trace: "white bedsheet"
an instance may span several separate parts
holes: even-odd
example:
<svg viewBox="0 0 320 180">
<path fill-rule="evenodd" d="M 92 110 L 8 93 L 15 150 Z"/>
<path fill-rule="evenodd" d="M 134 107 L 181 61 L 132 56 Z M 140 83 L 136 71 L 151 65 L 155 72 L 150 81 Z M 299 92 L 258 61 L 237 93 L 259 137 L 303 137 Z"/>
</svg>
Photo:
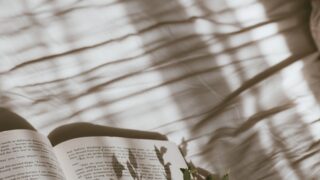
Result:
<svg viewBox="0 0 320 180">
<path fill-rule="evenodd" d="M 186 0 L 141 0 L 131 1 L 103 0 L 12 1 L 0 0 L 0 106 L 8 107 L 23 116 L 42 132 L 46 134 L 56 127 L 70 122 L 89 122 L 118 127 L 157 131 L 163 133 L 187 150 L 186 158 L 197 166 L 213 172 L 222 174 L 229 169 L 231 178 L 239 180 L 278 179 L 309 179 L 320 177 L 319 164 L 320 111 L 319 106 L 319 65 L 318 54 L 309 32 L 309 18 L 311 10 L 307 0 L 288 1 L 284 0 L 214 0 L 210 1 Z"/>
</svg>

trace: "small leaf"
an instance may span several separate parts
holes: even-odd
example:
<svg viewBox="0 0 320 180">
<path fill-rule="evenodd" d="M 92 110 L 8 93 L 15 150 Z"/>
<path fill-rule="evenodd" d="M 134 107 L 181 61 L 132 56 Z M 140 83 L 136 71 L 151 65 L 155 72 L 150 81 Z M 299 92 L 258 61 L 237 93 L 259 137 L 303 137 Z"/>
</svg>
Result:
<svg viewBox="0 0 320 180">
<path fill-rule="evenodd" d="M 184 168 L 180 168 L 180 171 L 183 173 L 189 169 Z"/>
<path fill-rule="evenodd" d="M 230 175 L 226 174 L 222 177 L 222 180 L 229 180 L 229 176 Z"/>
<path fill-rule="evenodd" d="M 210 175 L 206 177 L 206 180 L 215 180 L 215 177 L 212 175 Z"/>
<path fill-rule="evenodd" d="M 191 174 L 193 174 L 198 173 L 197 169 L 194 167 L 189 167 L 189 170 Z"/>
<path fill-rule="evenodd" d="M 182 171 L 183 175 L 183 179 L 186 180 L 191 180 L 191 175 L 188 169 L 181 168 L 180 170 Z"/>
</svg>

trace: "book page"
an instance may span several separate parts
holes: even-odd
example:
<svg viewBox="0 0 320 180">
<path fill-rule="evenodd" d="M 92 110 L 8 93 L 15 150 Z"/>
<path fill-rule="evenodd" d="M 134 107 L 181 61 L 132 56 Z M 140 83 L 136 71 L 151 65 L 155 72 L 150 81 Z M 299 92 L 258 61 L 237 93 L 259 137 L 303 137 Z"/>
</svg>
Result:
<svg viewBox="0 0 320 180">
<path fill-rule="evenodd" d="M 85 137 L 71 140 L 61 143 L 54 147 L 57 156 L 62 165 L 61 167 L 65 172 L 67 179 L 92 180 L 109 180 L 113 179 L 130 180 L 134 179 L 139 180 L 143 179 L 146 180 L 183 180 L 183 177 L 180 168 L 186 168 L 187 166 L 179 150 L 176 145 L 168 141 L 152 140 L 146 140 L 125 138 L 113 137 Z"/>
<path fill-rule="evenodd" d="M 63 173 L 59 166 L 57 159 L 54 154 L 53 149 L 48 139 L 42 135 L 34 131 L 28 130 L 12 130 L 8 131 L 0 132 L 0 179 L 11 180 L 37 179 L 56 180 L 65 180 Z"/>
</svg>

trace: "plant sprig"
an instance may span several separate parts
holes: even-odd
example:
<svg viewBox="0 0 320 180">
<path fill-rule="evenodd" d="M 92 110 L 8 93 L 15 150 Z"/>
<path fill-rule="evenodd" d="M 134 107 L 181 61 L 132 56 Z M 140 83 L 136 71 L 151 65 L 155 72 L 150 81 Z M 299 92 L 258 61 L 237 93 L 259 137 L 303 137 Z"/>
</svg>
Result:
<svg viewBox="0 0 320 180">
<path fill-rule="evenodd" d="M 183 179 L 186 180 L 199 180 L 201 176 L 198 172 L 196 168 L 191 166 L 187 167 L 189 168 L 182 168 L 180 169 L 183 174 Z M 205 177 L 202 177 L 206 179 L 204 180 L 229 180 L 229 173 L 224 174 L 221 178 L 220 178 L 214 175 L 209 175 Z"/>
</svg>

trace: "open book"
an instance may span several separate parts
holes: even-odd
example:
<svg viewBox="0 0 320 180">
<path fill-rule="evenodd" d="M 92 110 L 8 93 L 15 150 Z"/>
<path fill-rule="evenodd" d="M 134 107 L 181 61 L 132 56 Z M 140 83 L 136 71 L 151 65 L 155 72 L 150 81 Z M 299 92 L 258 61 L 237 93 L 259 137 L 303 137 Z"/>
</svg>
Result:
<svg viewBox="0 0 320 180">
<path fill-rule="evenodd" d="M 186 168 L 187 166 L 177 146 L 171 142 L 159 140 L 136 139 L 119 137 L 95 136 L 97 137 L 81 137 L 65 141 L 53 146 L 49 139 L 36 131 L 19 129 L 20 130 L 11 130 L 0 132 L 0 179 L 11 180 L 25 179 L 56 180 L 102 180 L 131 179 L 138 180 L 142 179 L 147 180 L 165 180 L 169 179 L 178 180 L 182 180 L 183 178 L 180 168 Z"/>
</svg>

